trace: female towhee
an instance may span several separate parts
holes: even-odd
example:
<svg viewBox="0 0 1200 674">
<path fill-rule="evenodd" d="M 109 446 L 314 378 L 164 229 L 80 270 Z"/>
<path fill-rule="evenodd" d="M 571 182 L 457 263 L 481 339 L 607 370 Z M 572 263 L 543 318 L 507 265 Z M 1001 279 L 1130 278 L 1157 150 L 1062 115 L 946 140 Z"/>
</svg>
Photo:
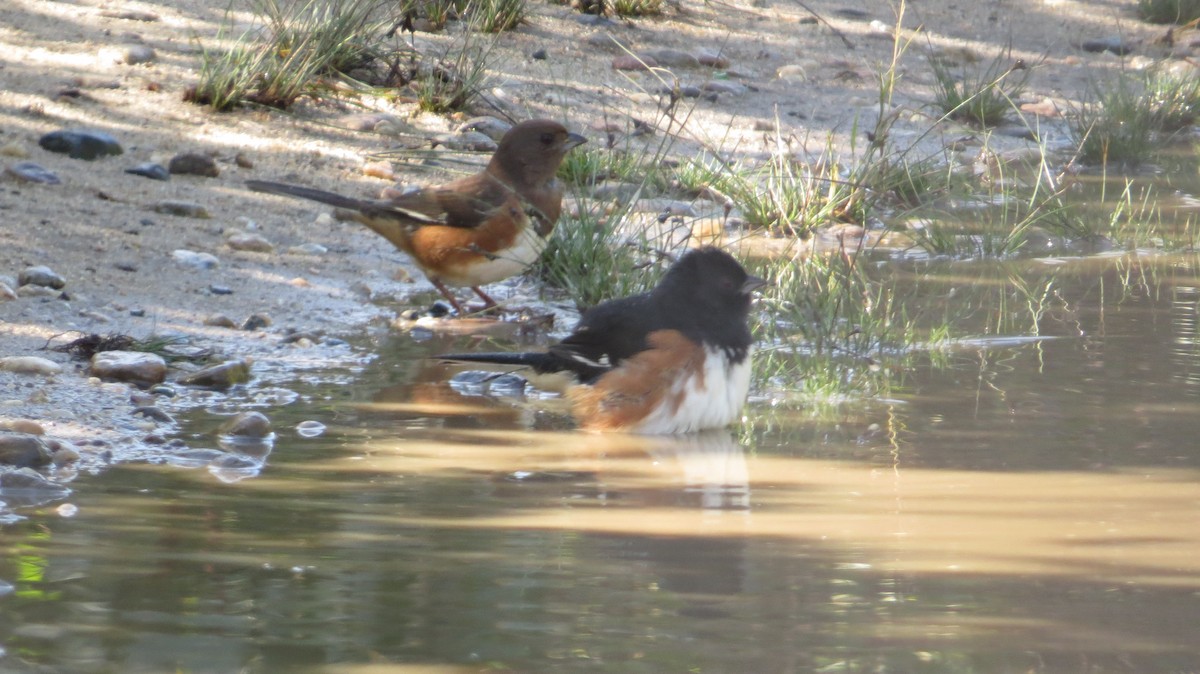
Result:
<svg viewBox="0 0 1200 674">
<path fill-rule="evenodd" d="M 489 309 L 497 304 L 478 287 L 519 274 L 538 259 L 560 214 L 563 189 L 555 174 L 568 151 L 587 141 L 555 121 L 539 119 L 518 123 L 503 136 L 487 167 L 479 173 L 438 186 L 412 187 L 404 190 L 386 189 L 380 199 L 357 199 L 314 188 L 260 180 L 245 181 L 250 190 L 309 199 L 344 209 L 348 217 L 362 223 L 408 254 L 460 314 L 464 311 L 446 285 L 471 287 Z"/>
<path fill-rule="evenodd" d="M 458 354 L 440 355 L 438 359 L 528 367 L 538 374 L 567 373 L 576 381 L 566 390 L 574 415 L 584 429 L 652 434 L 675 434 L 726 426 L 738 418 L 748 393 L 751 373 L 752 336 L 747 322 L 753 291 L 765 285 L 765 281 L 749 274 L 730 254 L 710 246 L 689 251 L 671 266 L 660 283 L 651 292 L 604 302 L 584 312 L 573 333 L 545 352 Z"/>
</svg>

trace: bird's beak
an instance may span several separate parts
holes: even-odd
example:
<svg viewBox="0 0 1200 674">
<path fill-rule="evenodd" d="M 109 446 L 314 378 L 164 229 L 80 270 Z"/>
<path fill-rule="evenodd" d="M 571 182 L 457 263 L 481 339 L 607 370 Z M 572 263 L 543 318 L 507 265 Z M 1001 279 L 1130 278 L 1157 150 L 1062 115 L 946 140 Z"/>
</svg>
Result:
<svg viewBox="0 0 1200 674">
<path fill-rule="evenodd" d="M 587 142 L 587 140 L 584 136 L 572 132 L 567 135 L 564 145 L 565 149 L 570 150 Z"/>
<path fill-rule="evenodd" d="M 748 294 L 770 284 L 767 281 L 759 277 L 749 275 L 742 285 L 741 290 L 743 294 Z"/>
</svg>

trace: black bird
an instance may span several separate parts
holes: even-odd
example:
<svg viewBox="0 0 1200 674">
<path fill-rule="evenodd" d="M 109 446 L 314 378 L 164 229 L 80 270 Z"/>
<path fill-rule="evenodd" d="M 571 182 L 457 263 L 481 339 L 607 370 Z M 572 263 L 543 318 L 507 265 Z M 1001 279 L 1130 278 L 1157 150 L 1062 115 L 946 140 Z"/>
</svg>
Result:
<svg viewBox="0 0 1200 674">
<path fill-rule="evenodd" d="M 750 274 L 729 254 L 711 246 L 690 251 L 673 264 L 659 284 L 650 292 L 604 302 L 585 312 L 573 333 L 545 352 L 456 354 L 438 356 L 444 360 L 527 367 L 539 374 L 568 373 L 575 382 L 567 391 L 573 413 L 583 429 L 654 434 L 674 434 L 726 426 L 738 418 L 750 388 L 752 337 L 747 321 L 753 292 L 766 282 Z"/>
</svg>

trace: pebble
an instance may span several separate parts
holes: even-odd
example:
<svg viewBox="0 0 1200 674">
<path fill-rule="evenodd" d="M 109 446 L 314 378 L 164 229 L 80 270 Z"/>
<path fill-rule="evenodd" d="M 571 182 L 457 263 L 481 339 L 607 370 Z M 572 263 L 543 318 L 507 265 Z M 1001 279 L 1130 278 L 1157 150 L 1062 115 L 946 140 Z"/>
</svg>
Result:
<svg viewBox="0 0 1200 674">
<path fill-rule="evenodd" d="M 80 451 L 76 446 L 69 442 L 63 440 L 53 439 L 49 439 L 47 444 L 51 451 L 52 457 L 52 463 L 57 466 L 67 465 L 76 462 L 80 459 Z"/>
<path fill-rule="evenodd" d="M 193 202 L 174 200 L 162 200 L 151 205 L 151 210 L 159 213 L 181 217 L 186 217 L 202 219 L 208 219 L 212 217 L 205 207 Z"/>
<path fill-rule="evenodd" d="M 0 464 L 21 467 L 32 467 L 48 465 L 52 460 L 52 454 L 43 439 L 35 435 L 23 433 L 5 432 L 0 432 Z M 0 486 L 3 486 L 3 481 L 10 473 L 0 474 Z"/>
<path fill-rule="evenodd" d="M 288 248 L 289 253 L 301 255 L 309 255 L 318 256 L 328 254 L 328 248 L 320 244 L 311 242 L 299 245 Z"/>
<path fill-rule="evenodd" d="M 48 359 L 34 356 L 11 356 L 0 358 L 0 371 L 6 371 L 21 374 L 31 374 L 47 376 L 58 374 L 62 371 L 61 365 Z"/>
<path fill-rule="evenodd" d="M 494 152 L 498 146 L 492 138 L 480 132 L 474 131 L 461 133 L 440 134 L 433 139 L 435 145 L 442 145 L 452 150 L 461 151 Z"/>
<path fill-rule="evenodd" d="M 748 90 L 747 86 L 736 83 L 717 80 L 704 82 L 701 86 L 703 91 L 722 94 L 739 95 L 745 94 Z"/>
<path fill-rule="evenodd" d="M 160 20 L 159 15 L 153 12 L 129 9 L 124 10 L 103 10 L 100 15 L 109 18 L 147 22 L 156 22 Z"/>
<path fill-rule="evenodd" d="M 532 59 L 537 60 L 547 60 L 548 56 L 547 50 L 543 49 L 538 49 L 530 54 Z"/>
<path fill-rule="evenodd" d="M 397 116 L 385 113 L 358 113 L 342 117 L 338 122 L 338 125 L 348 129 L 363 132 L 372 132 L 387 133 L 391 135 L 397 135 L 401 133 L 410 133 L 414 130 Z"/>
<path fill-rule="evenodd" d="M 129 44 L 116 47 L 109 47 L 101 50 L 101 58 L 107 62 L 130 65 L 136 65 L 154 62 L 157 58 L 157 53 L 151 46 L 139 44 Z"/>
<path fill-rule="evenodd" d="M 21 162 L 6 168 L 5 173 L 18 179 L 27 182 L 42 184 L 54 185 L 61 184 L 60 178 L 53 172 L 33 162 Z"/>
<path fill-rule="evenodd" d="M 271 242 L 261 235 L 253 233 L 237 232 L 235 231 L 226 236 L 226 243 L 231 249 L 242 251 L 259 252 L 268 253 L 273 251 L 274 247 Z"/>
<path fill-rule="evenodd" d="M 215 314 L 204 319 L 203 324 L 207 326 L 231 329 L 237 329 L 237 324 L 230 318 L 222 314 Z"/>
<path fill-rule="evenodd" d="M 120 381 L 149 386 L 163 382 L 166 376 L 167 368 L 165 360 L 160 356 L 153 353 L 133 351 L 103 351 L 95 354 L 92 358 L 89 374 L 106 381 Z"/>
<path fill-rule="evenodd" d="M 326 425 L 314 420 L 307 420 L 297 424 L 296 429 L 298 435 L 307 438 L 317 437 L 325 433 Z"/>
<path fill-rule="evenodd" d="M 70 158 L 92 160 L 109 155 L 121 155 L 124 150 L 117 140 L 109 134 L 99 131 L 83 129 L 76 130 L 61 130 L 48 133 L 39 138 L 38 144 L 47 151 L 67 154 Z"/>
<path fill-rule="evenodd" d="M 272 433 L 271 421 L 264 414 L 252 411 L 238 414 L 221 427 L 221 432 L 226 435 L 253 438 L 265 438 Z"/>
<path fill-rule="evenodd" d="M 65 279 L 48 267 L 39 265 L 28 267 L 20 272 L 18 279 L 18 286 L 30 285 L 41 286 L 56 289 L 62 289 L 66 284 Z"/>
<path fill-rule="evenodd" d="M 18 286 L 17 293 L 19 297 L 58 297 L 60 292 L 48 287 L 32 285 Z"/>
<path fill-rule="evenodd" d="M 16 291 L 11 286 L 4 282 L 0 282 L 0 301 L 11 301 L 17 299 L 19 297 Z"/>
<path fill-rule="evenodd" d="M 729 60 L 719 53 L 708 50 L 701 50 L 695 54 L 698 64 L 714 68 L 722 69 L 727 68 L 730 64 Z"/>
<path fill-rule="evenodd" d="M 170 178 L 170 173 L 168 169 L 159 163 L 153 162 L 144 162 L 133 167 L 125 169 L 124 172 L 129 174 L 136 175 L 162 181 L 168 181 Z"/>
<path fill-rule="evenodd" d="M 231 295 L 235 292 L 230 288 L 226 286 L 215 284 L 211 284 L 208 289 L 213 295 L 224 296 Z"/>
<path fill-rule="evenodd" d="M 392 181 L 396 179 L 394 167 L 390 161 L 379 161 L 367 163 L 363 166 L 362 173 L 367 176 Z"/>
<path fill-rule="evenodd" d="M 169 424 L 175 421 L 169 414 L 157 407 L 152 405 L 146 406 L 139 406 L 134 409 L 132 414 L 136 416 L 141 416 L 162 423 Z"/>
<path fill-rule="evenodd" d="M 199 252 L 182 249 L 177 249 L 172 252 L 172 258 L 181 265 L 203 270 L 209 270 L 217 268 L 220 264 L 219 259 L 208 253 Z"/>
<path fill-rule="evenodd" d="M 797 82 L 802 82 L 807 80 L 807 75 L 804 67 L 798 64 L 788 64 L 777 69 L 776 76 L 779 79 Z"/>
<path fill-rule="evenodd" d="M 647 70 L 658 66 L 658 62 L 652 58 L 644 57 L 641 58 L 629 55 L 622 55 L 614 58 L 611 63 L 611 68 L 615 70 L 625 70 L 630 71 Z"/>
<path fill-rule="evenodd" d="M 648 62 L 653 61 L 660 65 L 670 67 L 695 67 L 700 65 L 699 59 L 694 55 L 682 50 L 664 48 L 660 48 L 647 51 L 639 54 L 643 60 Z"/>
<path fill-rule="evenodd" d="M 226 362 L 199 370 L 181 377 L 177 382 L 183 385 L 222 390 L 227 389 L 234 385 L 247 382 L 250 378 L 250 361 L 243 359 L 239 359 Z"/>
<path fill-rule="evenodd" d="M 271 318 L 264 314 L 260 314 L 256 313 L 249 316 L 240 328 L 245 331 L 252 331 L 262 329 L 268 327 L 272 324 Z"/>
<path fill-rule="evenodd" d="M 0 431 L 8 431 L 39 436 L 45 435 L 45 430 L 41 425 L 34 421 L 26 419 L 13 419 L 15 420 L 0 421 Z"/>
<path fill-rule="evenodd" d="M 1061 114 L 1059 108 L 1052 99 L 1047 98 L 1037 102 L 1020 104 L 1020 111 L 1046 117 L 1057 117 Z"/>
<path fill-rule="evenodd" d="M 485 135 L 495 141 L 501 140 L 506 133 L 514 126 L 510 123 L 491 116 L 479 116 L 466 120 L 455 130 L 459 133 L 476 132 Z"/>
<path fill-rule="evenodd" d="M 215 161 L 211 156 L 199 153 L 190 152 L 179 154 L 171 158 L 168 164 L 168 171 L 174 175 L 196 175 L 206 177 L 219 177 L 220 170 Z"/>
<path fill-rule="evenodd" d="M 595 186 L 592 193 L 592 197 L 598 200 L 627 201 L 631 199 L 638 193 L 641 188 L 639 184 L 612 181 L 610 182 L 605 182 Z"/>
<path fill-rule="evenodd" d="M 149 388 L 149 392 L 154 395 L 169 398 L 174 398 L 176 394 L 175 390 L 171 387 L 167 385 L 159 385 Z"/>
<path fill-rule="evenodd" d="M 0 146 L 0 156 L 4 156 L 22 159 L 28 158 L 31 155 L 24 145 L 15 141 L 11 141 Z"/>
<path fill-rule="evenodd" d="M 243 152 L 239 152 L 234 156 L 234 161 L 237 166 L 241 168 L 250 169 L 254 168 L 255 164 L 251 158 Z"/>
<path fill-rule="evenodd" d="M 1085 40 L 1080 44 L 1080 48 L 1088 52 L 1099 53 L 1107 51 L 1117 55 L 1122 56 L 1132 53 L 1134 48 L 1132 44 L 1119 36 L 1112 36 L 1110 37 Z"/>
</svg>

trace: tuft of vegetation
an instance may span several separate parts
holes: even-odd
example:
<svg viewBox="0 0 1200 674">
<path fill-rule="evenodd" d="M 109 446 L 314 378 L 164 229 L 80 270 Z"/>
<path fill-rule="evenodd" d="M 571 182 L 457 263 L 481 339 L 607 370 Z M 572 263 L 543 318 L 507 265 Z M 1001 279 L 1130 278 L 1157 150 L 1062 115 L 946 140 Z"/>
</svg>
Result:
<svg viewBox="0 0 1200 674">
<path fill-rule="evenodd" d="M 610 0 L 613 13 L 620 17 L 657 16 L 663 13 L 665 4 L 664 0 Z"/>
<path fill-rule="evenodd" d="M 471 24 L 480 30 L 490 33 L 496 33 L 514 29 L 526 20 L 527 15 L 526 0 L 475 0 L 471 6 Z"/>
<path fill-rule="evenodd" d="M 434 113 L 447 113 L 469 108 L 485 88 L 487 81 L 487 68 L 494 41 L 481 45 L 475 42 L 471 30 L 462 32 L 461 39 L 447 45 L 439 58 L 433 59 L 433 63 L 418 68 L 417 75 L 410 85 L 416 95 L 419 109 Z"/>
<path fill-rule="evenodd" d="M 1138 12 L 1142 19 L 1154 23 L 1164 23 L 1187 24 L 1200 19 L 1200 0 L 1138 0 Z"/>
<path fill-rule="evenodd" d="M 1031 71 L 1021 59 L 1013 60 L 1010 49 L 998 55 L 983 70 L 974 70 L 963 67 L 956 71 L 945 59 L 936 54 L 929 54 L 928 62 L 935 78 L 935 105 L 946 117 L 981 127 L 987 127 L 999 125 L 1015 106 L 1014 100 L 1025 91 Z"/>
<path fill-rule="evenodd" d="M 1130 76 L 1123 75 L 1106 86 L 1093 86 L 1092 100 L 1080 109 L 1071 124 L 1072 139 L 1076 145 L 1079 160 L 1087 164 L 1121 164 L 1131 166 L 1144 162 L 1157 147 L 1156 135 L 1159 130 L 1159 117 L 1140 87 Z"/>
<path fill-rule="evenodd" d="M 1182 130 L 1194 124 L 1200 116 L 1200 77 L 1190 70 L 1184 71 L 1175 71 L 1167 69 L 1153 70 L 1146 78 L 1145 91 L 1146 102 L 1154 111 L 1156 118 L 1156 125 L 1161 131 L 1171 133 Z"/>
</svg>

